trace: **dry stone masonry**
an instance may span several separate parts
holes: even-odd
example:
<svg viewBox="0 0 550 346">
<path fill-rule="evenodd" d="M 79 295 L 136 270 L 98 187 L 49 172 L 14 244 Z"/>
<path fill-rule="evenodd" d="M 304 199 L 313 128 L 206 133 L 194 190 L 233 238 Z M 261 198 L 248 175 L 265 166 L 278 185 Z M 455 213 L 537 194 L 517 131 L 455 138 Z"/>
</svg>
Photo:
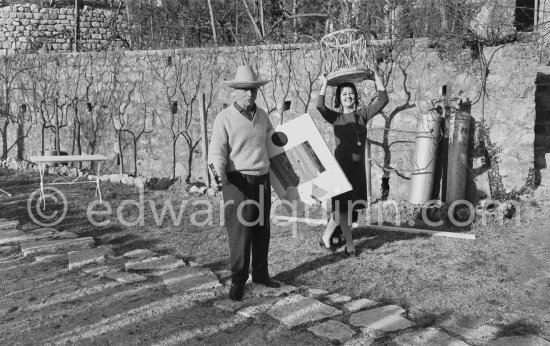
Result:
<svg viewBox="0 0 550 346">
<path fill-rule="evenodd" d="M 79 10 L 79 19 L 77 24 L 74 8 L 47 8 L 34 4 L 13 4 L 8 6 L 0 7 L 0 55 L 13 54 L 17 52 L 68 52 L 75 51 L 75 46 L 80 51 L 92 51 L 122 48 L 124 43 L 120 40 L 120 35 L 125 29 L 122 16 L 113 11 L 105 9 L 91 9 L 85 6 Z M 78 42 L 75 42 L 75 34 L 78 34 Z"/>
</svg>

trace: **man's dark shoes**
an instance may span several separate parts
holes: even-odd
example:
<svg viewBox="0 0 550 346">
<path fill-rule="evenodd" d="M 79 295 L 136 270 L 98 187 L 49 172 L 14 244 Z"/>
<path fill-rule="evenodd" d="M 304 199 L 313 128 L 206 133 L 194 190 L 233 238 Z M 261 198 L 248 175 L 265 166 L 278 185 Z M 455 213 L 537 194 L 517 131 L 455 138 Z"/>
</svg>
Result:
<svg viewBox="0 0 550 346">
<path fill-rule="evenodd" d="M 280 288 L 281 286 L 282 285 L 278 282 L 274 280 L 269 277 L 264 277 L 266 278 L 258 279 L 253 279 L 253 282 L 258 284 L 262 284 L 268 287 L 273 288 Z"/>
<path fill-rule="evenodd" d="M 244 284 L 234 283 L 233 283 L 230 289 L 229 296 L 231 300 L 237 301 L 241 301 L 243 297 L 244 293 Z"/>
</svg>

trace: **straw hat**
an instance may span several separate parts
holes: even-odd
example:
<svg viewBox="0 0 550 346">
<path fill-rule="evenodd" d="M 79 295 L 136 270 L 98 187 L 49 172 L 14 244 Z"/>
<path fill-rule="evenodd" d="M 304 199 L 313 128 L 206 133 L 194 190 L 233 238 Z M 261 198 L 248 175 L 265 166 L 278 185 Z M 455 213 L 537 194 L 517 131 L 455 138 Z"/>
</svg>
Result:
<svg viewBox="0 0 550 346">
<path fill-rule="evenodd" d="M 244 66 L 239 66 L 236 71 L 234 80 L 224 81 L 222 82 L 229 87 L 234 88 L 240 88 L 244 89 L 249 88 L 256 88 L 264 85 L 270 81 L 266 80 L 258 80 L 258 78 L 251 66 L 246 65 Z"/>
</svg>

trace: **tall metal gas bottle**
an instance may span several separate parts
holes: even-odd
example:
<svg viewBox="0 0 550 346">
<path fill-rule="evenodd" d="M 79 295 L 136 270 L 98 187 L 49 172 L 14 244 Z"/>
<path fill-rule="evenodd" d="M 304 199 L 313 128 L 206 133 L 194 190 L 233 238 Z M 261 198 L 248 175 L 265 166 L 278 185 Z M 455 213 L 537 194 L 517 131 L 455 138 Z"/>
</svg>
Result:
<svg viewBox="0 0 550 346">
<path fill-rule="evenodd" d="M 430 112 L 422 115 L 418 122 L 416 139 L 415 140 L 415 150 L 414 171 L 411 176 L 409 201 L 414 204 L 421 204 L 430 200 L 431 196 L 434 177 L 434 172 L 436 161 L 437 149 L 440 132 L 440 115 L 435 109 Z"/>
<path fill-rule="evenodd" d="M 467 176 L 468 164 L 468 147 L 470 135 L 470 113 L 466 110 L 468 106 L 459 104 L 459 108 L 455 112 L 451 113 L 449 131 L 448 165 L 447 176 L 446 203 L 451 203 L 455 201 L 465 199 L 466 195 Z"/>
</svg>

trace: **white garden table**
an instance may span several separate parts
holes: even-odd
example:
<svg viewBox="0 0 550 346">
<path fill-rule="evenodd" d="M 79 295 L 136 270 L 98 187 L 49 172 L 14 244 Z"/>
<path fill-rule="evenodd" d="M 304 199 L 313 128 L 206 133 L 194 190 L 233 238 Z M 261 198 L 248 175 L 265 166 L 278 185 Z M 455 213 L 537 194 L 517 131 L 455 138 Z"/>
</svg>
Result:
<svg viewBox="0 0 550 346">
<path fill-rule="evenodd" d="M 66 184 L 89 183 L 95 183 L 97 195 L 99 196 L 100 203 L 102 203 L 102 197 L 100 187 L 100 174 L 101 164 L 107 160 L 107 157 L 100 155 L 68 155 L 64 156 L 31 156 L 30 160 L 38 164 L 40 176 L 40 182 L 41 196 L 44 201 L 44 208 L 45 204 L 44 185 L 62 185 Z M 97 173 L 95 181 L 76 181 L 44 184 L 43 179 L 44 177 L 46 164 L 77 162 L 86 162 L 84 161 L 97 162 Z"/>
</svg>

